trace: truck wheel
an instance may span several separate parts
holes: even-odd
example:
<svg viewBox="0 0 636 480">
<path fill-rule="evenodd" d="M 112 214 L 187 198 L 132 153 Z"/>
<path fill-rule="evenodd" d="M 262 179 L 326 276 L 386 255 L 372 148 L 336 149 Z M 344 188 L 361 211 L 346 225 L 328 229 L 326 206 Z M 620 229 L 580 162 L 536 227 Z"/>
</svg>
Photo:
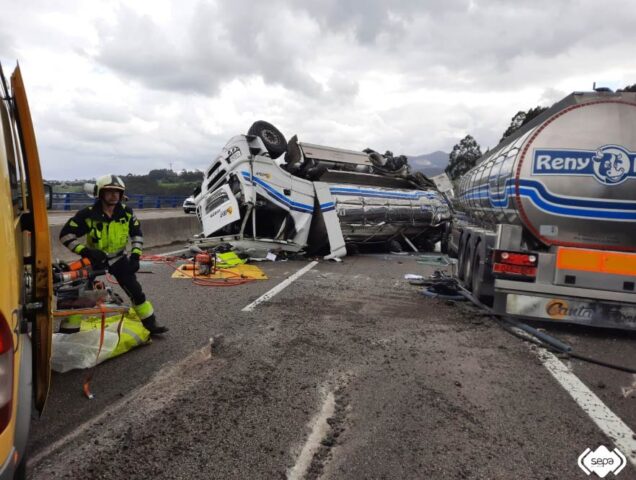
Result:
<svg viewBox="0 0 636 480">
<path fill-rule="evenodd" d="M 263 142 L 270 156 L 275 159 L 287 151 L 287 142 L 283 134 L 275 127 L 271 123 L 260 120 L 253 123 L 248 131 L 248 135 L 258 136 Z"/>
<path fill-rule="evenodd" d="M 460 280 L 464 279 L 466 257 L 467 253 L 468 245 L 468 241 L 462 237 L 459 242 L 458 253 L 457 275 Z"/>
<path fill-rule="evenodd" d="M 480 264 L 481 258 L 479 254 L 476 254 L 473 265 L 472 286 L 471 290 L 475 298 L 485 305 L 492 306 L 493 302 L 492 296 L 483 294 L 486 289 L 485 281 L 487 283 L 486 275 L 484 270 L 486 267 Z"/>
<path fill-rule="evenodd" d="M 446 222 L 443 229 L 440 241 L 440 251 L 444 254 L 448 254 L 449 252 L 450 233 L 452 228 L 449 222 Z"/>
<path fill-rule="evenodd" d="M 472 289 L 472 279 L 474 274 L 473 267 L 473 251 L 470 247 L 470 245 L 466 245 L 465 252 L 464 262 L 463 266 L 464 270 L 463 281 L 464 279 L 464 284 L 468 289 Z"/>
</svg>

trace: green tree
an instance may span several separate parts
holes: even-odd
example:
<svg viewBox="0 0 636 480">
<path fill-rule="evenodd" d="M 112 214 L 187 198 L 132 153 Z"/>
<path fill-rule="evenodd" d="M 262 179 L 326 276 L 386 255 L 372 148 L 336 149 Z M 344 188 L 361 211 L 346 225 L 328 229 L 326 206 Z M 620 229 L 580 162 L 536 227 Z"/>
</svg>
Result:
<svg viewBox="0 0 636 480">
<path fill-rule="evenodd" d="M 456 180 L 476 165 L 477 159 L 481 157 L 482 153 L 479 145 L 475 139 L 470 135 L 466 135 L 459 143 L 454 146 L 452 151 L 449 156 L 449 163 L 445 170 L 445 171 L 451 180 Z"/>
<path fill-rule="evenodd" d="M 636 92 L 636 84 L 632 84 L 634 85 L 627 86 L 622 89 L 617 90 L 620 92 Z"/>
<path fill-rule="evenodd" d="M 537 107 L 529 109 L 528 111 L 518 111 L 512 118 L 509 126 L 504 133 L 500 141 L 501 142 L 517 130 L 537 116 L 544 112 L 548 108 L 546 107 L 537 106 Z"/>
</svg>

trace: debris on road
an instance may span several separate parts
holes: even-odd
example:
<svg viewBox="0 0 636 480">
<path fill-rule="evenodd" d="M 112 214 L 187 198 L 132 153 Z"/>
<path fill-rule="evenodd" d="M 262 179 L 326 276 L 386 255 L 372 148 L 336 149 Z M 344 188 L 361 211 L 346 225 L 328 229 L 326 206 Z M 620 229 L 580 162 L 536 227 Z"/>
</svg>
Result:
<svg viewBox="0 0 636 480">
<path fill-rule="evenodd" d="M 293 253 L 303 252 L 324 255 L 326 260 L 345 256 L 350 248 L 372 245 L 386 250 L 403 241 L 405 246 L 415 251 L 432 250 L 435 243 L 441 240 L 451 216 L 451 210 L 447 199 L 427 177 L 420 173 L 412 174 L 405 159 L 384 156 L 372 151 L 359 152 L 298 142 L 296 135 L 288 142 L 275 127 L 266 122 L 257 121 L 247 134 L 233 137 L 205 173 L 202 185 L 195 197 L 197 216 L 202 223 L 203 237 L 194 241 L 201 246 L 229 243 L 246 254 L 262 257 L 274 247 Z"/>
</svg>

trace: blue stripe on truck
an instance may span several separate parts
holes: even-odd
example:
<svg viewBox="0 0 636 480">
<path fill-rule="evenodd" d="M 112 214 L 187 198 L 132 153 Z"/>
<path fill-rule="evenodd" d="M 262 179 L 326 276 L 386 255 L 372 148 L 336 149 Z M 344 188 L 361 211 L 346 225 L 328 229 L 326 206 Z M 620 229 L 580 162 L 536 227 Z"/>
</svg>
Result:
<svg viewBox="0 0 636 480">
<path fill-rule="evenodd" d="M 543 211 L 562 216 L 581 218 L 623 221 L 631 221 L 636 220 L 636 202 L 612 201 L 604 199 L 597 200 L 586 198 L 564 197 L 553 194 L 540 182 L 532 180 L 519 180 L 519 196 L 529 199 L 535 206 Z M 504 190 L 500 192 L 490 192 L 489 185 L 484 185 L 472 189 L 463 195 L 463 199 L 488 199 L 492 207 L 507 208 L 511 198 L 515 193 L 514 179 L 508 179 Z"/>
<path fill-rule="evenodd" d="M 289 206 L 293 210 L 294 210 L 306 213 L 313 213 L 313 206 L 311 206 L 290 200 L 287 196 L 278 191 L 270 185 L 259 178 L 251 176 L 249 172 L 242 171 L 241 173 L 243 177 L 263 187 L 268 194 L 283 203 Z"/>
</svg>

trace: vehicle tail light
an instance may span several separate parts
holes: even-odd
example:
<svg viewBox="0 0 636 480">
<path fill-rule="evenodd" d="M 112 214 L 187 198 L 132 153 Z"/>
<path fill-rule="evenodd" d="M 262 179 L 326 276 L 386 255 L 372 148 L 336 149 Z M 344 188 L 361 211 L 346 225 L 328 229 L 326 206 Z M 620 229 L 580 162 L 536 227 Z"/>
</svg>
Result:
<svg viewBox="0 0 636 480">
<path fill-rule="evenodd" d="M 0 434 L 4 431 L 10 422 L 12 410 L 13 382 L 13 361 L 14 357 L 13 334 L 4 316 L 0 311 Z"/>
<path fill-rule="evenodd" d="M 493 256 L 493 272 L 496 277 L 504 277 L 513 278 L 526 281 L 534 281 L 537 272 L 538 258 L 538 254 L 530 252 L 518 252 L 495 250 Z"/>
</svg>

